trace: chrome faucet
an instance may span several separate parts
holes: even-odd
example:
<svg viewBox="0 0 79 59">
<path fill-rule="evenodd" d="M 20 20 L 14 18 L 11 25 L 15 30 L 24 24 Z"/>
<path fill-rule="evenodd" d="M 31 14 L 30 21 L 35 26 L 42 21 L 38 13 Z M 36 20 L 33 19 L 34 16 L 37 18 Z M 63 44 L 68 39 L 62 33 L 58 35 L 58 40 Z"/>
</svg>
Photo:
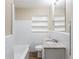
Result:
<svg viewBox="0 0 79 59">
<path fill-rule="evenodd" d="M 58 40 L 54 39 L 52 39 L 52 41 L 58 43 Z"/>
</svg>

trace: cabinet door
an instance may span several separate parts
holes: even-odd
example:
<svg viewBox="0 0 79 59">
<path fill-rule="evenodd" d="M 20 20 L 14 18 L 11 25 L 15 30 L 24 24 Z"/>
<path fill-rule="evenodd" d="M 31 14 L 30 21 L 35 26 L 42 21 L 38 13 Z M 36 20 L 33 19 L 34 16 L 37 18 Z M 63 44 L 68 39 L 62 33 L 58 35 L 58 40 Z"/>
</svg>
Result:
<svg viewBox="0 0 79 59">
<path fill-rule="evenodd" d="M 45 53 L 44 51 L 45 55 L 45 59 L 65 59 L 65 49 L 61 49 L 57 48 L 58 49 L 49 48 L 51 49 L 45 49 Z"/>
</svg>

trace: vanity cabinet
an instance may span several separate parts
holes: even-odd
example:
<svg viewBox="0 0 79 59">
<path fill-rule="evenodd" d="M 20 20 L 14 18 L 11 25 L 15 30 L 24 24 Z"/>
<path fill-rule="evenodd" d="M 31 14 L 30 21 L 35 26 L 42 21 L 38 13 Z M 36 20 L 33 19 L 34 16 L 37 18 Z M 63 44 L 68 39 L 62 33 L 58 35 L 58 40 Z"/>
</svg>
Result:
<svg viewBox="0 0 79 59">
<path fill-rule="evenodd" d="M 65 48 L 44 48 L 44 59 L 65 59 Z"/>
</svg>

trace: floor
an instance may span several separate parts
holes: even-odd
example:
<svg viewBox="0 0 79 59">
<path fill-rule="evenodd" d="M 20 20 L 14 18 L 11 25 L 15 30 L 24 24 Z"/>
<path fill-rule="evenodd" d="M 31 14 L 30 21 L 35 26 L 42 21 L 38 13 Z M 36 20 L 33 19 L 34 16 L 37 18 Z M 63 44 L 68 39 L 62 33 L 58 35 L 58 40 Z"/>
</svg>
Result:
<svg viewBox="0 0 79 59">
<path fill-rule="evenodd" d="M 37 58 L 37 52 L 30 52 L 29 55 L 30 53 L 29 57 L 31 58 L 28 59 L 43 59 L 41 58 Z"/>
<path fill-rule="evenodd" d="M 36 57 L 30 57 L 30 59 L 39 59 Z"/>
</svg>

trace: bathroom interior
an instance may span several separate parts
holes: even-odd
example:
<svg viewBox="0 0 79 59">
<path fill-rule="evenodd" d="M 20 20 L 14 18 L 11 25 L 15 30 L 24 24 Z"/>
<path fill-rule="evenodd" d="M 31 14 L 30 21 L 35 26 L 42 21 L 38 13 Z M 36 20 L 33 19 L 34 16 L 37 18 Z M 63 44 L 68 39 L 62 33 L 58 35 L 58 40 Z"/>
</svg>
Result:
<svg viewBox="0 0 79 59">
<path fill-rule="evenodd" d="M 73 48 L 72 50 L 73 46 L 71 45 L 73 45 L 72 40 L 73 42 L 72 35 L 72 24 L 73 26 L 72 22 L 73 14 L 72 10 L 73 12 L 73 7 L 72 0 L 5 0 L 5 13 L 6 11 L 5 16 L 5 59 L 74 59 L 72 58 L 73 56 Z"/>
</svg>

